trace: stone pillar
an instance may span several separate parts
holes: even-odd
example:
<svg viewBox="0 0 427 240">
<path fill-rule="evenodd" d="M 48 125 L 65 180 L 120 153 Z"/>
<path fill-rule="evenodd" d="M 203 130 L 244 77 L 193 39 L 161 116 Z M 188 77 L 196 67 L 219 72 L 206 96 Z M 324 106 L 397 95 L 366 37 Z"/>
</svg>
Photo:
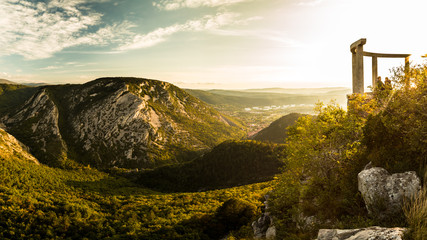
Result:
<svg viewBox="0 0 427 240">
<path fill-rule="evenodd" d="M 352 44 L 351 43 L 350 49 L 352 53 L 352 71 L 353 83 L 353 93 L 363 94 L 364 92 L 364 81 L 363 60 L 363 46 L 366 42 L 366 39 L 362 38 Z"/>
<path fill-rule="evenodd" d="M 364 92 L 364 74 L 363 55 L 363 45 L 358 45 L 356 49 L 356 73 L 355 92 L 358 93 L 363 94 Z"/>
<path fill-rule="evenodd" d="M 410 75 L 409 70 L 410 72 L 410 67 L 409 56 L 408 56 L 406 57 L 405 58 L 405 65 L 404 69 L 405 73 L 405 89 L 408 90 L 410 86 Z"/>
<path fill-rule="evenodd" d="M 374 89 L 377 85 L 378 72 L 377 57 L 374 57 L 373 55 L 372 60 L 372 89 Z"/>
</svg>

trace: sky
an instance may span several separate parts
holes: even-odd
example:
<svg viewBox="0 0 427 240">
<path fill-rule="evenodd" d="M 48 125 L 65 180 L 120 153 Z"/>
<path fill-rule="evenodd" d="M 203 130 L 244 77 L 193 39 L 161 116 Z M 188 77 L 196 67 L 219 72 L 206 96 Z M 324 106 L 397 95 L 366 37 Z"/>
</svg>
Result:
<svg viewBox="0 0 427 240">
<path fill-rule="evenodd" d="M 184 88 L 214 89 L 240 89 L 274 87 L 293 88 L 334 87 L 351 87 L 351 61 L 350 44 L 361 38 L 366 38 L 365 51 L 385 53 L 409 53 L 414 63 L 422 62 L 420 56 L 427 53 L 427 33 L 425 29 L 425 12 L 427 8 L 427 1 L 417 0 L 116 0 L 0 0 L 0 78 L 22 83 L 41 82 L 53 84 L 72 83 L 83 83 L 101 77 L 128 76 L 163 80 Z M 403 59 L 379 59 L 379 76 L 388 76 L 390 67 L 403 65 Z M 365 57 L 365 86 L 370 85 L 370 58 Z"/>
</svg>

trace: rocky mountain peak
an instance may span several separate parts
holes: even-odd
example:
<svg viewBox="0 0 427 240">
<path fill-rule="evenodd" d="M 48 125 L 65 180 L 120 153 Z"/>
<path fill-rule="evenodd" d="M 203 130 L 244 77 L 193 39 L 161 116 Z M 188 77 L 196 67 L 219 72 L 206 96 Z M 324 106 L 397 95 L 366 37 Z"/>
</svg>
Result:
<svg viewBox="0 0 427 240">
<path fill-rule="evenodd" d="M 32 151 L 41 160 L 50 163 L 56 159 L 72 158 L 85 164 L 89 164 L 101 167 L 110 167 L 114 166 L 131 168 L 152 167 L 182 160 L 195 155 L 197 151 L 209 148 L 224 140 L 243 136 L 243 132 L 235 121 L 219 114 L 216 110 L 172 84 L 155 80 L 132 78 L 102 78 L 82 85 L 59 85 L 42 87 L 39 91 L 26 101 L 19 111 L 9 114 L 1 119 L 10 132 L 29 145 Z"/>
</svg>

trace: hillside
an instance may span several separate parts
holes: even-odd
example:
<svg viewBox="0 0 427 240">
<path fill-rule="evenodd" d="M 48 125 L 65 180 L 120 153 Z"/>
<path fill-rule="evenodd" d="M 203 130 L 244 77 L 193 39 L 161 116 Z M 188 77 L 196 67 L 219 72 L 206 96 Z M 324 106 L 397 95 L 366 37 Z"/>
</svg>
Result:
<svg viewBox="0 0 427 240">
<path fill-rule="evenodd" d="M 17 83 L 4 79 L 0 79 L 0 84 L 10 84 L 17 85 Z"/>
<path fill-rule="evenodd" d="M 287 136 L 287 128 L 295 123 L 299 117 L 304 116 L 301 114 L 296 113 L 292 113 L 287 115 L 286 115 L 271 123 L 268 127 L 263 129 L 254 135 L 249 138 L 251 139 L 260 141 L 264 141 L 278 143 L 284 143 Z"/>
<path fill-rule="evenodd" d="M 60 85 L 32 88 L 23 95 L 11 90 L 1 95 L 4 99 L 9 100 L 19 96 L 22 106 L 11 108 L 4 106 L 0 111 L 5 113 L 0 120 L 8 132 L 30 147 L 32 153 L 42 162 L 54 166 L 62 166 L 71 164 L 69 159 L 101 168 L 117 167 L 132 168 L 149 168 L 190 159 L 196 157 L 200 151 L 210 148 L 227 139 L 238 139 L 244 136 L 240 123 L 228 117 L 222 115 L 211 107 L 171 84 L 154 80 L 131 78 L 103 78 L 81 85 Z M 29 92 L 35 92 L 29 98 Z"/>
<path fill-rule="evenodd" d="M 279 173 L 279 169 L 285 165 L 284 161 L 285 155 L 284 150 L 284 146 L 275 144 L 247 140 L 245 141 L 227 141 L 220 144 L 201 157 L 191 162 L 178 165 L 166 166 L 142 173 L 138 181 L 145 186 L 158 189 L 165 191 L 196 191 L 236 186 L 271 180 L 275 174 Z"/>
<path fill-rule="evenodd" d="M 28 151 L 27 147 L 14 138 L 13 136 L 7 133 L 7 132 L 0 128 L 0 160 L 3 159 L 9 159 L 13 158 L 21 160 L 33 162 L 37 164 L 39 164 L 37 159 L 32 156 Z"/>
<path fill-rule="evenodd" d="M 224 203 L 231 199 L 244 199 L 245 206 L 251 206 L 255 211 L 248 216 L 250 221 L 257 213 L 257 207 L 260 203 L 258 199 L 270 189 L 271 183 L 256 184 L 247 186 L 199 193 L 183 193 L 169 194 L 159 193 L 139 186 L 124 178 L 110 175 L 87 167 L 71 170 L 52 168 L 42 164 L 38 165 L 27 161 L 19 161 L 15 155 L 5 159 L 0 158 L 0 239 L 217 239 L 226 234 L 229 228 L 217 212 Z M 243 232 L 248 238 L 252 232 L 242 227 Z M 248 224 L 247 220 L 234 228 L 238 229 L 244 224 Z"/>
</svg>

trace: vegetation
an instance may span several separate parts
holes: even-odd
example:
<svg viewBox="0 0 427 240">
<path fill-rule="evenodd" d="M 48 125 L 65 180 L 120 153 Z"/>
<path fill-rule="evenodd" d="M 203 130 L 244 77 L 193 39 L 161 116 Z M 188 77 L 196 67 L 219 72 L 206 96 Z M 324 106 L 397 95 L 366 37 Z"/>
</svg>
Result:
<svg viewBox="0 0 427 240">
<path fill-rule="evenodd" d="M 262 183 L 227 189 L 196 193 L 163 194 L 139 186 L 124 178 L 111 175 L 88 168 L 66 170 L 39 165 L 13 157 L 6 159 L 0 157 L 0 238 L 5 239 L 217 239 L 232 231 L 235 236 L 248 237 L 252 233 L 250 228 L 244 225 L 253 220 L 260 210 L 260 200 L 265 193 L 270 190 L 271 183 Z"/>
<path fill-rule="evenodd" d="M 425 188 L 420 191 L 418 195 L 414 197 L 411 201 L 406 202 L 404 209 L 405 216 L 407 220 L 409 227 L 409 231 L 406 235 L 407 239 L 420 240 L 427 239 L 427 191 Z M 425 183 L 424 181 L 424 186 L 426 186 Z"/>
<path fill-rule="evenodd" d="M 250 140 L 244 141 L 226 141 L 217 146 L 211 151 L 205 154 L 201 157 L 193 161 L 178 165 L 174 165 L 158 168 L 154 170 L 142 173 L 138 181 L 145 186 L 158 189 L 164 191 L 197 191 L 209 189 L 215 189 L 259 182 L 271 180 L 275 174 L 279 173 L 279 168 L 284 166 L 284 146 L 270 143 L 266 143 Z"/>
<path fill-rule="evenodd" d="M 357 188 L 357 175 L 370 160 L 374 166 L 386 168 L 389 172 L 417 171 L 422 178 L 425 169 L 427 134 L 426 128 L 427 92 L 426 80 L 427 76 L 426 66 L 416 66 L 406 76 L 403 68 L 395 69 L 394 88 L 377 88 L 372 97 L 352 95 L 347 113 L 335 104 L 324 106 L 320 104 L 317 108 L 318 116 L 302 116 L 294 126 L 289 128 L 286 143 L 287 167 L 280 177 L 272 197 L 272 208 L 275 216 L 279 216 L 276 222 L 280 230 L 278 238 L 291 239 L 295 238 L 311 239 L 320 227 L 332 228 L 337 227 L 354 228 L 377 224 L 384 226 L 403 226 L 407 224 L 401 216 L 381 222 L 367 214 L 362 200 Z M 407 221 L 412 228 L 412 236 L 417 239 L 425 239 L 425 200 L 421 194 L 411 207 L 406 208 Z M 316 219 L 308 223 L 306 218 Z"/>
</svg>

